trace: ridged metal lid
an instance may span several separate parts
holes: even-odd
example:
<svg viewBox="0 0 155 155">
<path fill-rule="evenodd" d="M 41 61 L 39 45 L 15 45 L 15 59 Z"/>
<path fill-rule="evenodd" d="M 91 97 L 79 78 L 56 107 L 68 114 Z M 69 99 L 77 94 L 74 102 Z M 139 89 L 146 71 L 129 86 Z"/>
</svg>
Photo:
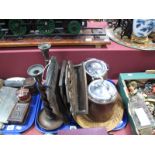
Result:
<svg viewBox="0 0 155 155">
<path fill-rule="evenodd" d="M 91 77 L 96 78 L 102 77 L 106 74 L 108 69 L 106 63 L 104 61 L 93 58 L 91 59 L 90 59 L 84 62 L 85 69 L 87 74 L 89 74 Z"/>
<path fill-rule="evenodd" d="M 88 87 L 88 93 L 89 99 L 96 103 L 101 104 L 107 104 L 115 101 L 115 100 L 117 96 L 117 90 L 115 86 L 110 82 L 106 80 L 98 79 L 100 80 L 95 80 L 90 83 Z"/>
</svg>

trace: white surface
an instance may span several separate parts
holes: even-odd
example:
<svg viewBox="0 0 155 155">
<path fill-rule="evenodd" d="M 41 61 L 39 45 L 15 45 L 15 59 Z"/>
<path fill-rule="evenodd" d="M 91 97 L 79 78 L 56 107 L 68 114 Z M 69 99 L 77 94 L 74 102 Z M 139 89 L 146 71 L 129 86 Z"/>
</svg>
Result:
<svg viewBox="0 0 155 155">
<path fill-rule="evenodd" d="M 9 125 L 8 127 L 7 125 L 7 130 L 10 131 L 10 130 L 14 130 L 15 125 Z"/>
<path fill-rule="evenodd" d="M 143 108 L 139 108 L 135 109 L 135 112 L 140 122 L 141 126 L 144 126 L 151 125 L 151 123 L 148 117 Z"/>
</svg>

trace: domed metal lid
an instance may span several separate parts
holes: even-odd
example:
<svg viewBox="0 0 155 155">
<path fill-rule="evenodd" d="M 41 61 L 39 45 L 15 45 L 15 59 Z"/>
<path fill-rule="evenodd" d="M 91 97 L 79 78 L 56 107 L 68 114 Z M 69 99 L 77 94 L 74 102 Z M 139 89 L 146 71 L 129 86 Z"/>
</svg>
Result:
<svg viewBox="0 0 155 155">
<path fill-rule="evenodd" d="M 117 91 L 115 86 L 110 82 L 106 80 L 98 79 L 100 80 L 95 80 L 90 83 L 88 87 L 88 93 L 89 99 L 96 103 L 101 104 L 107 104 L 112 102 L 115 101 L 115 100 L 117 96 Z"/>
<path fill-rule="evenodd" d="M 87 74 L 88 74 L 92 77 L 97 78 L 104 76 L 107 72 L 108 69 L 106 63 L 104 61 L 93 58 L 91 59 L 90 59 L 84 62 L 85 69 Z"/>
</svg>

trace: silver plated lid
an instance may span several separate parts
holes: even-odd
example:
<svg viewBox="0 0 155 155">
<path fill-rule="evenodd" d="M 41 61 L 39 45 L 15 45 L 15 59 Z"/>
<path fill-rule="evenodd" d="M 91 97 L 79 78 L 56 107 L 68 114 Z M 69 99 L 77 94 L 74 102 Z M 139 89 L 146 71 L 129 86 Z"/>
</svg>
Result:
<svg viewBox="0 0 155 155">
<path fill-rule="evenodd" d="M 107 104 L 115 101 L 117 96 L 117 90 L 115 86 L 110 82 L 106 80 L 98 79 L 99 80 L 95 80 L 90 83 L 88 87 L 88 95 L 89 99 L 96 103 L 101 104 Z"/>
<path fill-rule="evenodd" d="M 93 58 L 91 59 L 90 59 L 84 62 L 84 66 L 87 74 L 94 78 L 97 78 L 102 77 L 107 73 L 108 69 L 106 63 L 104 61 Z"/>
</svg>

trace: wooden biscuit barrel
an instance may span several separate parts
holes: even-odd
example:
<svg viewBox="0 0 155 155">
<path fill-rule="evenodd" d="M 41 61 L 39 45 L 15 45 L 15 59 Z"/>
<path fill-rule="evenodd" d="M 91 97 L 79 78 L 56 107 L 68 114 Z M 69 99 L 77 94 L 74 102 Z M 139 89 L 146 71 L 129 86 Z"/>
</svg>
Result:
<svg viewBox="0 0 155 155">
<path fill-rule="evenodd" d="M 110 82 L 106 80 L 99 79 L 91 82 L 88 87 L 88 91 L 89 105 L 89 115 L 92 120 L 99 122 L 103 121 L 107 121 L 112 116 L 114 112 L 113 108 L 118 95 L 117 92 L 116 87 Z"/>
</svg>

